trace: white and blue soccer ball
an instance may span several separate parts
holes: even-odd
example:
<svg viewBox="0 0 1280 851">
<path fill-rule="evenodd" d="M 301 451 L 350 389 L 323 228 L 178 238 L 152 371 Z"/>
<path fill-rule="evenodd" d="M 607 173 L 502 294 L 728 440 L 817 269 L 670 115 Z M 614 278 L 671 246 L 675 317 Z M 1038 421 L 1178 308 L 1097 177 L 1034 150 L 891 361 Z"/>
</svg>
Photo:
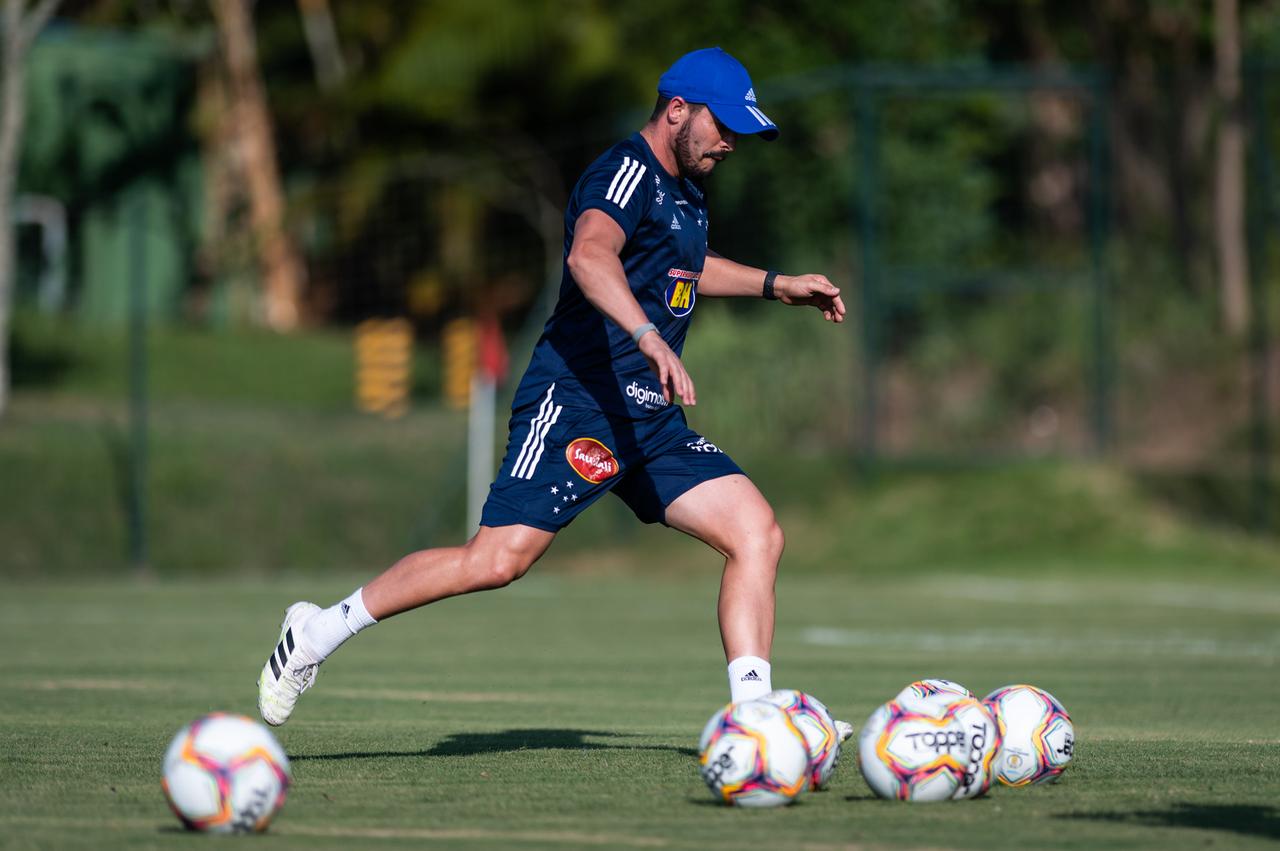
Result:
<svg viewBox="0 0 1280 851">
<path fill-rule="evenodd" d="M 759 699 L 779 707 L 786 712 L 805 739 L 810 761 L 810 787 L 816 789 L 824 788 L 833 774 L 840 755 L 841 743 L 833 718 L 825 705 L 812 695 L 792 689 L 779 689 L 771 692 Z"/>
<path fill-rule="evenodd" d="M 182 728 L 173 739 L 164 757 L 162 787 L 171 809 L 189 830 L 217 833 L 247 833 L 264 831 L 283 805 L 291 779 L 289 760 L 280 745 L 265 727 L 245 716 L 225 713 L 214 713 L 199 718 Z"/>
<path fill-rule="evenodd" d="M 785 711 L 770 703 L 755 700 L 729 704 L 716 713 L 706 724 L 700 738 L 700 773 L 714 796 L 728 804 L 744 807 L 774 807 L 789 804 L 810 785 L 810 758 L 805 738 Z"/>
</svg>

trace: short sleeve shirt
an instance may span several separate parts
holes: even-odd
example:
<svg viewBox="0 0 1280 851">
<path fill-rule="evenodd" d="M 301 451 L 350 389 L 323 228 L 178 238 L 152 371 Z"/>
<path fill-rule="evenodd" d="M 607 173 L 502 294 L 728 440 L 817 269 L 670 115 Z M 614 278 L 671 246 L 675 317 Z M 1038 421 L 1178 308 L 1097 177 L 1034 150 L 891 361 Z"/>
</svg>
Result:
<svg viewBox="0 0 1280 851">
<path fill-rule="evenodd" d="M 615 417 L 644 418 L 668 408 L 660 385 L 627 329 L 620 328 L 588 302 L 566 265 L 578 219 L 586 210 L 598 209 L 614 219 L 627 237 L 620 258 L 631 292 L 668 345 L 680 355 L 697 299 L 697 287 L 706 256 L 708 220 L 703 186 L 693 180 L 668 174 L 656 159 L 643 137 L 638 132 L 609 149 L 589 166 L 575 186 L 565 211 L 564 264 L 558 302 L 543 331 L 513 401 L 514 411 L 539 401 L 553 383 L 557 402 L 568 407 L 598 410 Z"/>
</svg>

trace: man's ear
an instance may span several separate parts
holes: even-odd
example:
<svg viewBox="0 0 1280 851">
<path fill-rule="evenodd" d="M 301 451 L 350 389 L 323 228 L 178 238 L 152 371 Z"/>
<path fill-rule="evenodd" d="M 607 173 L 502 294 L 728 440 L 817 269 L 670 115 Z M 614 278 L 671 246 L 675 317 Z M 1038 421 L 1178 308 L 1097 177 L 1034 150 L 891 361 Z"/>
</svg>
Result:
<svg viewBox="0 0 1280 851">
<path fill-rule="evenodd" d="M 678 126 L 687 118 L 688 110 L 688 104 L 682 97 L 676 96 L 671 98 L 667 106 L 666 117 L 668 124 L 674 126 Z"/>
</svg>

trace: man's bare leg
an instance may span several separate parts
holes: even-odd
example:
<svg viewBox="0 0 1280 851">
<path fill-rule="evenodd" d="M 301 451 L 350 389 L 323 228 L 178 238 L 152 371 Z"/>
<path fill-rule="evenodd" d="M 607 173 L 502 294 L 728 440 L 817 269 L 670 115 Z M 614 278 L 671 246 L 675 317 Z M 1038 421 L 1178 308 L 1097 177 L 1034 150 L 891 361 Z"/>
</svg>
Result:
<svg viewBox="0 0 1280 851">
<path fill-rule="evenodd" d="M 370 615 L 379 620 L 452 596 L 502 587 L 521 577 L 550 546 L 555 533 L 523 525 L 481 527 L 475 536 L 463 546 L 431 549 L 414 552 L 402 558 L 363 588 L 363 601 Z"/>
<path fill-rule="evenodd" d="M 701 483 L 676 499 L 665 511 L 667 524 L 707 543 L 726 557 L 718 604 L 719 625 L 729 671 L 731 694 L 734 701 L 754 698 L 771 690 L 769 659 L 774 631 L 776 574 L 785 539 L 767 500 L 745 475 L 735 474 Z"/>
<path fill-rule="evenodd" d="M 287 610 L 279 640 L 259 677 L 259 709 L 265 721 L 273 725 L 283 724 L 291 714 L 299 695 L 313 684 L 318 666 L 349 638 L 384 618 L 449 597 L 504 586 L 523 575 L 550 545 L 555 533 L 521 525 L 483 528 L 463 546 L 425 550 L 406 555 L 367 585 L 326 610 L 307 602 L 296 603 Z"/>
</svg>

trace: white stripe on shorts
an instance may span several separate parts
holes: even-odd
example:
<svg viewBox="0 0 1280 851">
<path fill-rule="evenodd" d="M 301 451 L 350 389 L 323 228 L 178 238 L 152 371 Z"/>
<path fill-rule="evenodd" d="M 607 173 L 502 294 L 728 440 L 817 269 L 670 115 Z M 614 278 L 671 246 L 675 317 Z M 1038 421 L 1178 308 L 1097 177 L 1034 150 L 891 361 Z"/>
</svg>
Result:
<svg viewBox="0 0 1280 851">
<path fill-rule="evenodd" d="M 549 388 L 541 404 L 537 415 L 530 421 L 530 429 L 510 476 L 515 477 L 520 476 L 522 469 L 529 457 L 532 449 L 537 441 L 537 435 L 541 422 L 553 414 L 555 406 L 552 401 L 552 394 L 555 386 L 554 382 Z"/>
<path fill-rule="evenodd" d="M 523 477 L 527 480 L 531 479 L 543 453 L 545 446 L 545 438 L 551 427 L 555 424 L 562 409 L 562 406 L 556 406 L 550 419 L 543 424 L 541 428 L 541 432 L 538 439 L 536 451 Z"/>
</svg>

